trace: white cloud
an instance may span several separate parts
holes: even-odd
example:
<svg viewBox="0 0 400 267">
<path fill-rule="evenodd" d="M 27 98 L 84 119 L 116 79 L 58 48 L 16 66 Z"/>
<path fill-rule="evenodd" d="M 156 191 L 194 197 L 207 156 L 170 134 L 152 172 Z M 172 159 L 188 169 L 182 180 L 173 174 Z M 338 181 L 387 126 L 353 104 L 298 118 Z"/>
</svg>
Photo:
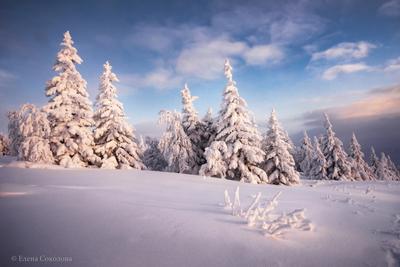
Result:
<svg viewBox="0 0 400 267">
<path fill-rule="evenodd" d="M 176 61 L 176 70 L 179 74 L 192 76 L 204 79 L 213 79 L 222 73 L 224 60 L 226 57 L 241 56 L 248 48 L 244 42 L 232 41 L 226 38 L 220 38 L 218 39 L 212 39 L 193 44 L 181 51 Z"/>
<path fill-rule="evenodd" d="M 271 44 L 263 45 L 256 45 L 250 48 L 245 42 L 233 41 L 225 37 L 225 38 L 212 39 L 197 43 L 183 50 L 178 57 L 176 63 L 176 72 L 182 75 L 188 75 L 208 80 L 216 78 L 222 74 L 223 63 L 225 58 L 239 58 L 244 60 L 247 65 L 258 65 L 258 66 L 277 63 L 283 59 L 285 55 L 283 49 L 276 45 Z"/>
<path fill-rule="evenodd" d="M 358 72 L 365 71 L 369 71 L 373 69 L 373 68 L 363 63 L 357 63 L 353 64 L 348 64 L 336 65 L 332 67 L 329 68 L 323 72 L 322 77 L 325 80 L 332 80 L 336 78 L 339 74 L 345 74 Z"/>
<path fill-rule="evenodd" d="M 341 43 L 328 49 L 324 51 L 313 53 L 311 60 L 313 61 L 323 59 L 329 60 L 336 59 L 358 59 L 366 57 L 369 53 L 371 49 L 376 48 L 375 45 L 365 41 L 361 41 L 356 43 L 346 42 Z"/>
<path fill-rule="evenodd" d="M 177 75 L 171 70 L 162 67 L 158 67 L 158 68 L 143 75 L 139 75 L 135 74 L 131 75 L 120 75 L 121 83 L 127 87 L 132 87 L 132 89 L 145 88 L 154 88 L 160 90 L 168 89 L 180 86 L 183 80 L 181 76 Z"/>
<path fill-rule="evenodd" d="M 395 17 L 400 16 L 400 0 L 390 0 L 392 1 L 388 1 L 381 5 L 378 11 L 381 14 L 390 17 Z"/>
<path fill-rule="evenodd" d="M 153 25 L 139 24 L 134 27 L 131 34 L 126 37 L 125 42 L 128 45 L 134 45 L 163 54 L 173 52 L 177 52 L 184 47 L 196 43 L 201 42 L 214 36 L 220 36 L 221 34 L 214 31 L 212 28 L 188 24 L 184 24 L 167 26 Z"/>
<path fill-rule="evenodd" d="M 284 57 L 284 53 L 282 49 L 278 46 L 274 45 L 257 45 L 250 48 L 248 49 L 244 52 L 243 57 L 248 65 L 264 65 L 270 63 L 277 63 L 281 61 Z"/>
<path fill-rule="evenodd" d="M 383 70 L 386 72 L 388 72 L 399 71 L 400 69 L 400 57 L 397 57 L 399 58 L 388 60 L 386 64 L 386 65 Z"/>
</svg>

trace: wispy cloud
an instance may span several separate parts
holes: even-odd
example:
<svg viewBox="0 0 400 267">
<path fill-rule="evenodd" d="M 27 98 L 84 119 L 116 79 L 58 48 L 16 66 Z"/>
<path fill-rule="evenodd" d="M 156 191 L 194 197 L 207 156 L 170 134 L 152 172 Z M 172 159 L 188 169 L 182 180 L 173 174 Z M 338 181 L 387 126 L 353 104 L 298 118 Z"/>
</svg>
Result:
<svg viewBox="0 0 400 267">
<path fill-rule="evenodd" d="M 161 67 L 159 67 L 144 75 L 130 74 L 120 75 L 120 79 L 122 84 L 129 87 L 133 89 L 146 88 L 154 88 L 160 90 L 178 87 L 181 84 L 183 80 L 181 76 L 175 74 L 172 70 Z"/>
<path fill-rule="evenodd" d="M 366 97 L 360 100 L 356 101 L 349 105 L 341 108 L 338 108 L 336 112 L 340 118 L 356 118 L 377 116 L 381 116 L 395 114 L 400 114 L 400 86 L 395 86 L 386 88 L 372 90 L 368 93 Z"/>
<path fill-rule="evenodd" d="M 326 22 L 325 20 L 311 11 L 308 1 L 299 1 L 299 2 L 290 4 L 284 7 L 282 12 L 274 15 L 277 17 L 270 25 L 270 33 L 272 42 L 276 43 L 291 44 L 295 43 L 300 44 L 323 32 Z"/>
<path fill-rule="evenodd" d="M 284 57 L 284 53 L 283 49 L 276 45 L 258 45 L 248 49 L 244 52 L 243 56 L 245 60 L 248 65 L 265 65 L 269 63 L 277 63 L 281 61 Z"/>
<path fill-rule="evenodd" d="M 388 1 L 381 5 L 378 11 L 381 14 L 385 16 L 392 17 L 396 17 L 400 16 L 400 0 L 390 0 L 392 1 Z"/>
<path fill-rule="evenodd" d="M 144 24 L 142 23 L 134 26 L 130 34 L 128 34 L 124 42 L 130 45 L 134 45 L 151 50 L 161 53 L 173 49 L 177 49 L 190 43 L 203 39 L 204 34 L 205 36 L 211 34 L 207 28 L 196 25 L 181 24 L 179 25 L 166 25 Z"/>
<path fill-rule="evenodd" d="M 373 117 L 376 118 L 395 115 L 400 117 L 400 85 L 395 85 L 395 86 L 373 89 L 366 92 L 361 95 L 355 100 L 345 105 L 339 105 L 328 108 L 310 111 L 302 115 L 302 117 L 305 121 L 314 120 L 318 116 L 324 112 L 328 113 L 339 119 L 364 119 Z"/>
<path fill-rule="evenodd" d="M 234 4 L 228 8 L 218 9 L 211 17 L 209 23 L 203 24 L 195 24 L 191 23 L 175 24 L 169 21 L 166 25 L 142 24 L 136 25 L 131 33 L 127 35 L 124 42 L 128 45 L 157 53 L 160 58 L 167 63 L 168 72 L 160 71 L 158 64 L 140 79 L 141 83 L 160 89 L 161 85 L 157 81 L 162 81 L 164 77 L 173 80 L 162 87 L 172 86 L 183 77 L 188 78 L 197 78 L 211 80 L 220 77 L 223 61 L 228 57 L 241 66 L 249 66 L 262 67 L 274 65 L 285 60 L 293 44 L 304 45 L 307 40 L 320 33 L 324 29 L 325 21 L 313 12 L 308 1 L 298 1 L 279 5 L 272 2 L 266 3 L 262 2 L 251 5 L 240 5 Z M 154 75 L 158 79 L 152 79 Z"/>
<path fill-rule="evenodd" d="M 238 41 L 233 41 L 226 37 L 221 37 L 223 38 L 211 39 L 195 43 L 182 50 L 176 60 L 176 70 L 178 74 L 187 75 L 204 79 L 214 79 L 220 74 L 223 66 L 224 59 L 227 57 L 232 57 L 241 56 L 244 52 L 248 50 L 246 43 Z"/>
<path fill-rule="evenodd" d="M 272 44 L 251 45 L 243 40 L 239 41 L 224 33 L 219 34 L 215 34 L 211 28 L 195 27 L 190 32 L 184 24 L 179 31 L 162 26 L 158 29 L 153 26 L 143 28 L 149 31 L 139 38 L 139 35 L 131 37 L 131 42 L 136 42 L 136 45 L 144 46 L 148 49 L 158 52 L 165 57 L 165 54 L 169 54 L 164 61 L 168 63 L 169 70 L 168 77 L 174 81 L 180 80 L 182 76 L 211 80 L 220 76 L 223 64 L 225 58 L 231 58 L 235 60 L 240 60 L 247 65 L 263 66 L 278 63 L 285 58 L 285 52 L 280 46 Z M 146 81 L 145 84 L 150 86 L 156 83 L 146 82 L 149 80 L 155 80 L 146 77 L 160 76 L 160 72 L 165 77 L 167 76 L 165 71 L 160 71 L 157 65 L 154 70 L 150 71 L 142 80 Z M 168 82 L 165 86 L 175 85 L 175 82 Z M 160 89 L 160 85 L 154 87 Z M 177 51 L 171 52 L 173 48 Z M 168 53 L 163 52 L 168 51 Z"/>
<path fill-rule="evenodd" d="M 290 1 L 286 2 L 266 1 L 254 2 L 250 5 L 233 5 L 229 0 L 229 6 L 224 6 L 223 10 L 213 15 L 212 20 L 212 27 L 222 32 L 230 32 L 234 34 L 248 34 L 250 31 L 255 38 L 256 36 L 256 42 L 264 42 L 267 40 L 272 43 L 279 44 L 301 44 L 314 37 L 324 31 L 327 21 L 323 18 L 314 12 L 314 5 L 316 4 L 311 1 Z"/>
<path fill-rule="evenodd" d="M 355 72 L 370 71 L 374 69 L 370 66 L 369 66 L 364 63 L 356 63 L 354 64 L 348 64 L 336 65 L 332 67 L 329 68 L 323 72 L 322 77 L 325 80 L 331 80 L 335 79 L 338 75 L 342 74 L 357 73 Z"/>
<path fill-rule="evenodd" d="M 373 66 L 368 65 L 362 62 L 361 63 L 345 64 L 341 64 L 335 65 L 326 69 L 322 74 L 322 79 L 327 80 L 333 80 L 337 78 L 341 74 L 348 74 L 360 72 L 367 72 L 371 71 L 378 72 L 384 72 L 388 73 L 400 71 L 400 57 L 396 58 L 387 60 L 385 64 Z"/>
<path fill-rule="evenodd" d="M 316 52 L 312 54 L 312 61 L 323 59 L 329 60 L 336 59 L 358 59 L 367 57 L 371 49 L 376 48 L 376 45 L 368 42 L 362 41 L 356 43 L 346 42 L 340 43 L 324 51 Z"/>
<path fill-rule="evenodd" d="M 397 58 L 388 60 L 386 63 L 385 67 L 382 69 L 386 72 L 389 72 L 400 71 L 400 57 Z"/>
</svg>

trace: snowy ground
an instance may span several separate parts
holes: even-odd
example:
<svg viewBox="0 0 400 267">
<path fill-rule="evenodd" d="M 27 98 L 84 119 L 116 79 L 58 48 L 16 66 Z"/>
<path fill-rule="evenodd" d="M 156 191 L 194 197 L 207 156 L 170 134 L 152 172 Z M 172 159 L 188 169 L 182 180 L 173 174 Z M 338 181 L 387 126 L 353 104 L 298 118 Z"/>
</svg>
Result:
<svg viewBox="0 0 400 267">
<path fill-rule="evenodd" d="M 0 170 L 0 248 L 0 266 L 35 265 L 62 266 L 388 266 L 399 266 L 400 250 L 400 183 L 392 182 L 327 182 L 303 181 L 303 185 L 294 187 L 244 184 L 225 180 L 195 176 L 132 170 L 109 171 L 103 170 L 27 169 L 5 164 Z M 229 191 L 233 202 L 233 193 L 239 184 L 242 206 L 247 207 L 258 192 L 262 193 L 261 202 L 269 200 L 281 190 L 276 212 L 287 212 L 305 207 L 305 215 L 315 228 L 311 231 L 300 231 L 292 228 L 283 238 L 273 238 L 264 235 L 260 228 L 248 226 L 245 219 L 233 216 L 223 206 L 225 188 Z M 66 257 L 52 263 L 48 257 Z"/>
</svg>

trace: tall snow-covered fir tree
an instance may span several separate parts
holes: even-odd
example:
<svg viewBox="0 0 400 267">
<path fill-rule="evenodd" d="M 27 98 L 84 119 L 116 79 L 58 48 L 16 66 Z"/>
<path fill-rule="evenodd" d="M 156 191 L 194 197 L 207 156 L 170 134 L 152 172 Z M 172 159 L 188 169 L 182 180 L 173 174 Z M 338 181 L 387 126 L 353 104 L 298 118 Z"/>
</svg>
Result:
<svg viewBox="0 0 400 267">
<path fill-rule="evenodd" d="M 326 174 L 326 161 L 324 156 L 321 150 L 320 145 L 318 138 L 314 135 L 314 143 L 313 156 L 311 164 L 310 175 L 309 174 L 310 179 L 321 180 L 329 179 L 328 178 Z"/>
<path fill-rule="evenodd" d="M 96 111 L 94 116 L 95 124 L 94 136 L 95 140 L 95 152 L 101 159 L 101 168 L 125 168 L 146 169 L 141 159 L 142 151 L 134 134 L 134 130 L 128 123 L 124 112 L 122 103 L 117 98 L 117 89 L 113 83 L 118 82 L 118 78 L 112 71 L 112 67 L 107 61 L 103 66 L 103 72 L 100 78 L 99 94 L 96 99 Z"/>
<path fill-rule="evenodd" d="M 18 111 L 9 111 L 7 115 L 9 120 L 8 125 L 9 146 L 9 154 L 12 156 L 18 156 L 22 139 L 22 137 L 20 131 L 19 122 L 20 124 L 20 116 Z"/>
<path fill-rule="evenodd" d="M 346 152 L 344 151 L 342 142 L 336 137 L 332 127 L 332 125 L 327 114 L 325 112 L 325 121 L 324 125 L 326 130 L 326 132 L 322 139 L 321 148 L 326 160 L 326 171 L 328 179 L 333 180 L 354 180 L 351 176 L 351 167 Z"/>
<path fill-rule="evenodd" d="M 232 67 L 227 59 L 224 67 L 227 83 L 223 95 L 223 99 L 220 112 L 216 122 L 216 136 L 213 142 L 224 142 L 227 149 L 225 160 L 225 164 L 221 164 L 221 166 L 227 166 L 226 173 L 226 178 L 234 180 L 238 180 L 251 183 L 268 183 L 268 178 L 265 172 L 258 166 L 263 161 L 264 153 L 261 148 L 261 137 L 247 109 L 245 100 L 239 96 L 238 90 L 232 76 Z M 222 145 L 213 145 L 211 142 L 210 149 L 219 149 Z M 216 155 L 219 151 L 209 151 L 208 153 Z M 223 173 L 223 169 L 214 171 L 218 173 Z"/>
<path fill-rule="evenodd" d="M 19 127 L 22 138 L 22 141 L 20 146 L 18 158 L 22 160 L 33 162 L 50 164 L 53 163 L 53 155 L 50 149 L 49 140 L 51 129 L 47 118 L 47 114 L 42 111 L 37 109 L 34 105 L 30 104 L 24 104 L 19 111 L 20 117 Z"/>
<path fill-rule="evenodd" d="M 376 178 L 370 166 L 365 162 L 364 158 L 364 154 L 362 151 L 361 146 L 358 141 L 356 137 L 355 133 L 353 133 L 352 136 L 350 143 L 350 149 L 349 147 L 351 161 L 352 175 L 355 179 L 356 180 L 362 180 L 366 181 L 371 180 L 375 180 Z"/>
<path fill-rule="evenodd" d="M 289 149 L 284 131 L 281 130 L 278 120 L 276 116 L 275 110 L 272 110 L 271 115 L 269 119 L 268 130 L 266 134 L 266 138 L 263 145 L 263 149 L 265 153 L 265 162 L 263 163 L 264 169 L 268 176 L 270 183 L 275 184 L 291 185 L 300 183 L 299 173 L 295 169 L 295 163 L 292 155 L 290 154 Z"/>
<path fill-rule="evenodd" d="M 143 162 L 145 165 L 147 169 L 157 171 L 163 171 L 168 165 L 158 147 L 159 142 L 156 138 L 146 137 L 145 142 L 147 149 L 144 151 L 143 156 Z"/>
<path fill-rule="evenodd" d="M 301 170 L 305 176 L 309 176 L 310 173 L 313 156 L 313 146 L 309 137 L 306 131 L 304 131 L 304 135 L 299 149 L 297 150 L 299 151 L 298 156 L 299 166 Z"/>
<path fill-rule="evenodd" d="M 93 149 L 94 144 L 92 131 L 93 123 L 93 115 L 92 106 L 86 90 L 86 82 L 77 70 L 75 64 L 82 64 L 82 60 L 77 53 L 77 49 L 73 45 L 73 41 L 69 32 L 67 31 L 61 44 L 61 49 L 58 53 L 56 62 L 53 69 L 59 74 L 47 82 L 46 95 L 50 98 L 48 104 L 44 107 L 44 111 L 47 112 L 51 128 L 51 148 L 55 158 L 56 163 L 66 167 L 81 167 L 98 163 L 98 157 L 94 154 Z"/>
<path fill-rule="evenodd" d="M 174 112 L 168 111 L 161 111 L 160 114 L 159 123 L 162 124 L 162 123 L 166 124 L 166 129 L 161 138 L 158 147 L 165 159 L 168 164 L 165 170 L 169 172 L 184 173 L 190 174 L 197 173 L 197 169 L 195 173 L 194 171 L 197 167 L 197 163 L 198 162 L 194 161 L 195 157 L 195 152 L 192 145 L 190 138 L 186 134 L 183 128 L 181 121 L 181 114 L 175 111 Z"/>
<path fill-rule="evenodd" d="M 196 168 L 192 173 L 197 173 L 201 165 L 205 163 L 204 155 L 204 148 L 202 137 L 202 133 L 205 127 L 202 125 L 202 121 L 198 119 L 198 114 L 193 105 L 193 101 L 195 101 L 198 97 L 192 95 L 186 83 L 181 91 L 182 103 L 183 107 L 182 112 L 182 125 L 185 132 L 191 141 L 193 150 L 195 152 L 193 160 L 196 162 Z"/>
</svg>

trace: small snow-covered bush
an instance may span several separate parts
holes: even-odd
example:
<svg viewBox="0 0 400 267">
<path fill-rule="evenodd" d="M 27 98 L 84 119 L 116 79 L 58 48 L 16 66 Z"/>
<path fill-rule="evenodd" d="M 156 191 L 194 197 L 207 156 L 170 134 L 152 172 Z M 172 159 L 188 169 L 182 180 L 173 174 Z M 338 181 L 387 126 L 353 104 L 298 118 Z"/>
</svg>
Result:
<svg viewBox="0 0 400 267">
<path fill-rule="evenodd" d="M 225 177 L 227 169 L 226 163 L 227 149 L 225 142 L 215 141 L 206 149 L 204 154 L 206 159 L 206 164 L 202 165 L 199 173 L 204 176 Z"/>
<path fill-rule="evenodd" d="M 234 203 L 232 204 L 227 190 L 224 191 L 224 209 L 231 211 L 233 216 L 238 216 L 243 218 L 246 220 L 249 227 L 260 229 L 264 234 L 266 236 L 273 238 L 283 238 L 291 229 L 302 231 L 310 231 L 314 228 L 310 220 L 305 217 L 305 209 L 297 209 L 288 213 L 277 214 L 273 212 L 278 204 L 278 199 L 282 192 L 277 193 L 272 199 L 267 201 L 263 205 L 261 201 L 262 194 L 258 193 L 253 199 L 250 205 L 244 210 L 241 207 L 239 191 L 239 187 L 237 187 L 235 191 Z"/>
<path fill-rule="evenodd" d="M 19 154 L 19 159 L 32 162 L 43 163 L 53 163 L 53 155 L 50 149 L 49 141 L 50 133 L 50 127 L 49 123 L 47 119 L 47 115 L 42 111 L 37 109 L 34 105 L 30 104 L 26 104 L 22 106 L 19 112 L 20 119 L 19 123 L 19 127 L 22 140 L 20 147 Z"/>
</svg>

